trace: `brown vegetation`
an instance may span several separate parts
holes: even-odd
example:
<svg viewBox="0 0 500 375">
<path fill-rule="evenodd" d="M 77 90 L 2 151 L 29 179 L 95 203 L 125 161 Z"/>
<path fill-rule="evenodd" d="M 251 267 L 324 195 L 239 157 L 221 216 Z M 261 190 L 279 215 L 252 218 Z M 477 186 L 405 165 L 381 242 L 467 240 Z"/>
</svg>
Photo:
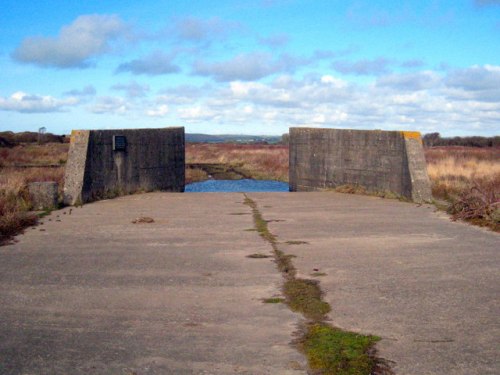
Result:
<svg viewBox="0 0 500 375">
<path fill-rule="evenodd" d="M 499 198 L 500 194 L 500 148 L 490 147 L 479 148 L 471 147 L 448 146 L 428 148 L 425 151 L 434 197 L 447 205 L 447 209 L 454 219 L 464 219 L 480 225 L 486 225 L 496 231 L 500 230 Z M 23 143 L 10 147 L 0 147 L 0 240 L 5 239 L 33 222 L 33 216 L 28 213 L 31 207 L 27 191 L 27 184 L 36 181 L 57 181 L 62 191 L 65 164 L 69 145 L 65 143 L 29 144 Z M 222 176 L 226 175 L 232 178 L 249 178 L 288 181 L 288 149 L 287 145 L 187 143 L 186 148 L 186 163 L 193 164 L 216 165 L 212 169 Z M 198 168 L 186 168 L 186 183 L 208 179 L 208 171 Z"/>
<path fill-rule="evenodd" d="M 500 231 L 500 148 L 479 148 L 454 146 L 456 147 L 438 147 L 426 149 L 426 158 L 428 166 L 428 171 L 432 186 L 433 197 L 447 202 L 447 209 L 454 219 L 463 219 L 479 225 L 487 226 L 496 231 Z"/>
<path fill-rule="evenodd" d="M 282 145 L 254 144 L 230 144 L 188 143 L 186 146 L 186 164 L 194 163 L 196 164 L 205 163 L 226 165 L 234 170 L 239 171 L 241 175 L 250 177 L 254 179 L 264 179 L 284 181 L 288 181 L 288 146 Z M 201 171 L 188 169 L 186 175 L 186 181 L 187 183 L 206 179 L 206 174 Z"/>
<path fill-rule="evenodd" d="M 50 143 L 41 145 L 33 144 L 24 144 L 8 148 L 0 148 L 0 243 L 6 242 L 11 236 L 19 232 L 24 228 L 36 222 L 37 216 L 30 212 L 31 204 L 27 188 L 30 182 L 53 181 L 58 182 L 61 191 L 63 186 L 64 166 L 67 156 L 68 145 L 59 143 Z"/>
</svg>

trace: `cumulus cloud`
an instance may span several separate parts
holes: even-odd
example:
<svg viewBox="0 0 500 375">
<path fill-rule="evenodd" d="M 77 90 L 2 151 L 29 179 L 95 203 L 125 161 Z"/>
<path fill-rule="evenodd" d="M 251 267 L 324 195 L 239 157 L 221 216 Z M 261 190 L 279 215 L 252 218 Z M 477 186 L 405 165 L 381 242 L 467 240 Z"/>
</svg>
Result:
<svg viewBox="0 0 500 375">
<path fill-rule="evenodd" d="M 216 112 L 205 106 L 191 106 L 178 109 L 177 113 L 180 118 L 188 122 L 196 123 L 197 122 L 209 121 L 216 120 L 218 116 Z"/>
<path fill-rule="evenodd" d="M 492 101 L 492 96 L 499 91 L 490 90 L 495 84 L 497 66 L 482 66 L 447 72 L 426 71 L 378 76 L 374 82 L 353 84 L 333 74 L 311 75 L 298 79 L 288 75 L 279 75 L 273 80 L 264 82 L 237 80 L 216 85 L 208 91 L 189 86 L 190 100 L 176 102 L 169 109 L 183 120 L 189 122 L 232 125 L 237 124 L 265 124 L 264 128 L 285 130 L 288 126 L 305 126 L 399 130 L 414 130 L 458 134 L 490 132 L 500 123 L 500 100 Z M 494 83 L 486 85 L 473 84 L 466 79 L 468 70 L 474 72 L 480 77 L 485 76 Z M 171 88 L 174 93 L 177 88 Z"/>
<path fill-rule="evenodd" d="M 445 82 L 448 87 L 455 90 L 454 93 L 458 98 L 460 96 L 464 99 L 477 98 L 475 99 L 491 102 L 500 102 L 500 66 L 484 65 L 486 66 L 474 66 L 464 69 L 460 69 L 449 72 Z"/>
<path fill-rule="evenodd" d="M 141 59 L 136 59 L 120 65 L 116 70 L 117 73 L 124 72 L 129 72 L 135 75 L 143 74 L 152 76 L 157 75 L 173 74 L 174 73 L 180 72 L 181 68 L 173 63 L 173 56 L 165 54 L 159 51 L 156 51 L 151 54 Z"/>
<path fill-rule="evenodd" d="M 490 65 L 480 66 L 476 65 L 469 68 L 452 71 L 448 76 L 447 83 L 449 86 L 462 88 L 466 90 L 476 91 L 491 90 L 496 89 L 500 87 L 500 66 L 494 66 Z"/>
<path fill-rule="evenodd" d="M 437 74 L 431 71 L 422 71 L 422 72 L 399 74 L 392 74 L 379 77 L 376 82 L 377 87 L 389 87 L 397 90 L 410 91 L 418 91 L 433 88 L 440 84 L 441 79 Z"/>
<path fill-rule="evenodd" d="M 390 66 L 393 62 L 385 58 L 380 57 L 375 59 L 371 60 L 366 59 L 353 62 L 351 61 L 342 60 L 336 61 L 332 63 L 332 68 L 344 74 L 365 75 L 378 75 L 383 74 L 388 72 Z"/>
<path fill-rule="evenodd" d="M 310 63 L 310 60 L 287 55 L 282 55 L 276 59 L 269 53 L 264 53 L 254 52 L 256 53 L 240 54 L 229 60 L 221 62 L 210 63 L 201 61 L 195 62 L 193 69 L 194 74 L 205 76 L 212 76 L 215 80 L 223 82 L 239 80 L 248 81 L 257 80 L 276 73 L 283 72 L 292 72 L 301 66 Z"/>
<path fill-rule="evenodd" d="M 23 40 L 21 44 L 12 52 L 12 57 L 19 62 L 30 63 L 44 67 L 69 68 L 86 68 L 90 66 L 92 58 L 102 54 L 108 52 L 112 41 L 123 37 L 128 31 L 129 27 L 116 15 L 82 15 L 69 25 L 63 27 L 57 37 L 29 37 Z"/>
<path fill-rule="evenodd" d="M 177 35 L 177 38 L 183 41 L 187 41 L 199 43 L 201 42 L 205 43 L 217 39 L 226 37 L 229 33 L 238 29 L 242 26 L 238 23 L 224 20 L 218 17 L 214 17 L 206 19 L 195 17 L 187 17 L 185 18 L 179 19 L 174 23 L 173 28 L 168 32 Z"/>
<path fill-rule="evenodd" d="M 124 98 L 118 97 L 104 96 L 106 97 L 101 97 L 97 99 L 97 101 L 87 108 L 93 113 L 98 114 L 125 114 L 131 109 L 131 105 Z"/>
<path fill-rule="evenodd" d="M 163 117 L 169 113 L 169 109 L 168 105 L 165 104 L 161 104 L 154 108 L 146 111 L 146 115 L 150 117 Z"/>
<path fill-rule="evenodd" d="M 131 82 L 127 84 L 116 84 L 111 87 L 112 89 L 125 92 L 129 98 L 135 98 L 142 97 L 146 96 L 147 92 L 150 90 L 149 85 L 142 85 L 134 81 Z"/>
<path fill-rule="evenodd" d="M 94 96 L 96 95 L 96 91 L 95 87 L 91 85 L 87 85 L 82 89 L 81 90 L 75 89 L 65 92 L 64 95 L 66 96 L 83 97 L 81 98 Z"/>
<path fill-rule="evenodd" d="M 65 99 L 58 99 L 51 96 L 44 96 L 29 94 L 20 91 L 13 93 L 9 98 L 0 97 L 0 110 L 24 113 L 39 113 L 60 112 L 64 110 L 68 107 L 77 105 L 80 101 L 78 99 L 73 97 Z"/>
</svg>

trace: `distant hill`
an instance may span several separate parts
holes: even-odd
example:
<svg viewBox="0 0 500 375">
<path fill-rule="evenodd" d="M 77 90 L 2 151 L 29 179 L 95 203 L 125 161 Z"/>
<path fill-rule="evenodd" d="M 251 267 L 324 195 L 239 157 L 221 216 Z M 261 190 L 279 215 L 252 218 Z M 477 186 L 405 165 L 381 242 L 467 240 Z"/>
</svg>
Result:
<svg viewBox="0 0 500 375">
<path fill-rule="evenodd" d="M 282 138 L 281 136 L 269 136 L 247 135 L 213 135 L 194 133 L 186 133 L 185 138 L 186 142 L 197 143 L 277 143 L 281 142 Z"/>
</svg>

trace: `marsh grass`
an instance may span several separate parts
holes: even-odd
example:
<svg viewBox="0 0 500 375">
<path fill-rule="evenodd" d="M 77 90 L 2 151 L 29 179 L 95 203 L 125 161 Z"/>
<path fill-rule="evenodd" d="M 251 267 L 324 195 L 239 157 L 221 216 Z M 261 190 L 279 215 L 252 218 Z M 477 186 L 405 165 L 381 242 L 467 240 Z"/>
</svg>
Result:
<svg viewBox="0 0 500 375">
<path fill-rule="evenodd" d="M 453 220 L 464 220 L 477 225 L 486 226 L 495 231 L 500 231 L 500 148 L 445 147 L 426 148 L 426 157 L 433 195 L 435 199 L 446 201 L 445 208 L 452 216 Z"/>
<path fill-rule="evenodd" d="M 58 183 L 60 193 L 62 192 L 64 180 L 64 166 L 67 156 L 68 145 L 59 143 L 38 145 L 34 144 L 16 146 L 11 148 L 0 148 L 0 243 L 6 243 L 13 236 L 21 232 L 25 227 L 35 224 L 38 216 L 29 212 L 32 207 L 28 191 L 28 183 L 35 182 L 54 181 Z M 53 167 L 42 167 L 49 164 Z M 24 166 L 38 166 L 26 168 Z"/>
<path fill-rule="evenodd" d="M 207 143 L 188 143 L 186 146 L 186 164 L 192 163 L 196 164 L 201 163 L 224 164 L 229 166 L 235 169 L 241 173 L 251 178 L 261 180 L 274 180 L 288 182 L 288 146 L 282 145 L 251 144 Z M 190 178 L 202 177 L 201 172 L 188 172 Z"/>
</svg>

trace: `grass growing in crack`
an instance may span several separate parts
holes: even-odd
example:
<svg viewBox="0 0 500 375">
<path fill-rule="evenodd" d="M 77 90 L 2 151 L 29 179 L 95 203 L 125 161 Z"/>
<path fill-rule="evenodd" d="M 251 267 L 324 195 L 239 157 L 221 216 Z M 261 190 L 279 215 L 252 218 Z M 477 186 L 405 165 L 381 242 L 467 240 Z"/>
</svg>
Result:
<svg viewBox="0 0 500 375">
<path fill-rule="evenodd" d="M 279 249 L 276 236 L 269 231 L 266 220 L 264 220 L 255 202 L 245 195 L 244 203 L 252 209 L 255 227 L 260 236 L 270 244 L 273 250 L 275 261 L 285 280 L 283 288 L 284 301 L 293 311 L 300 312 L 309 322 L 301 340 L 299 346 L 306 356 L 311 369 L 317 370 L 319 374 L 332 375 L 369 375 L 379 368 L 380 361 L 375 356 L 374 344 L 380 339 L 374 336 L 367 336 L 341 330 L 325 323 L 326 315 L 331 309 L 329 304 L 322 300 L 322 293 L 317 280 L 300 279 L 296 277 L 296 269 L 292 262 L 293 255 L 286 254 Z M 384 373 L 391 374 L 390 368 L 386 368 Z M 277 303 L 268 298 L 269 303 Z"/>
<path fill-rule="evenodd" d="M 248 205 L 252 209 L 255 226 L 255 228 L 261 237 L 267 241 L 273 246 L 273 250 L 276 245 L 276 238 L 268 229 L 267 223 L 262 217 L 262 216 L 258 210 L 256 205 L 254 201 L 249 198 L 245 194 L 244 204 Z"/>
<path fill-rule="evenodd" d="M 323 272 L 314 272 L 309 275 L 311 276 L 316 277 L 320 277 L 328 275 L 327 274 Z"/>
<path fill-rule="evenodd" d="M 376 360 L 369 355 L 371 347 L 381 338 L 374 336 L 367 336 L 341 330 L 322 323 L 316 323 L 309 326 L 301 344 L 303 350 L 307 356 L 310 367 L 314 370 L 321 370 L 321 373 L 327 375 L 359 375 L 370 374 L 372 370 L 376 365 Z"/>
<path fill-rule="evenodd" d="M 276 297 L 272 297 L 270 298 L 266 298 L 261 301 L 264 303 L 269 303 L 271 304 L 282 303 L 286 301 L 282 298 Z"/>
<path fill-rule="evenodd" d="M 322 301 L 322 293 L 319 284 L 316 280 L 298 279 L 293 278 L 285 282 L 283 290 L 286 297 L 287 303 L 293 311 L 302 313 L 305 317 L 314 321 L 320 321 L 324 320 L 326 314 L 331 310 L 330 305 L 326 302 Z"/>
<path fill-rule="evenodd" d="M 296 240 L 292 240 L 290 241 L 286 241 L 285 243 L 289 245 L 294 245 L 309 244 L 309 243 L 305 241 Z"/>
<path fill-rule="evenodd" d="M 256 259 L 270 258 L 272 256 L 268 255 L 259 253 L 253 253 L 255 254 L 251 254 L 245 257 L 249 258 Z"/>
</svg>

